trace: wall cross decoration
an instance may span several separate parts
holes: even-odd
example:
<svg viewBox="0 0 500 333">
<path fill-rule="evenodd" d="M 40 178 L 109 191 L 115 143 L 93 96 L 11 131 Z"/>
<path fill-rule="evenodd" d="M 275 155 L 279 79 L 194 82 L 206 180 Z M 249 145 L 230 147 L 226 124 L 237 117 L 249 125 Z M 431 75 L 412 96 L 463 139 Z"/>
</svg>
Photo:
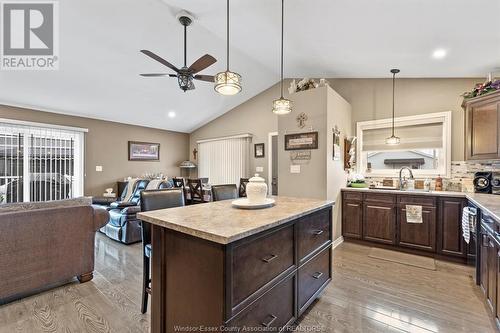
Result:
<svg viewBox="0 0 500 333">
<path fill-rule="evenodd" d="M 297 124 L 298 122 L 298 127 L 302 129 L 303 128 L 307 125 L 305 123 L 308 119 L 307 115 L 303 112 L 296 117 Z"/>
</svg>

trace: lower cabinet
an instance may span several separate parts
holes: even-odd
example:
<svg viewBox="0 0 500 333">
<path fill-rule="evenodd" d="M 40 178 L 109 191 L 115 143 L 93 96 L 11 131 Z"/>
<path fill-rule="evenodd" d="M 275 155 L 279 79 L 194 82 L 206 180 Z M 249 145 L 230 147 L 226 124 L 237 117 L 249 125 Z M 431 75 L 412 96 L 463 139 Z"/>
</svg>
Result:
<svg viewBox="0 0 500 333">
<path fill-rule="evenodd" d="M 342 207 L 342 231 L 344 236 L 347 237 L 361 239 L 362 237 L 362 210 L 363 210 L 361 201 L 343 200 Z"/>
<path fill-rule="evenodd" d="M 467 254 L 467 246 L 462 236 L 461 218 L 463 209 L 466 204 L 466 200 L 459 198 L 440 198 L 439 203 L 439 218 L 438 231 L 437 252 L 441 254 L 459 257 L 465 257 Z"/>
<path fill-rule="evenodd" d="M 407 213 L 406 206 L 402 206 L 398 208 L 398 231 L 397 244 L 403 247 L 416 249 L 426 251 L 434 252 L 436 248 L 436 207 L 422 207 L 422 223 L 412 223 L 407 221 Z"/>
<path fill-rule="evenodd" d="M 390 244 L 395 244 L 396 216 L 396 212 L 394 204 L 381 202 L 367 202 L 365 201 L 363 205 L 363 224 L 362 228 L 363 232 L 363 239 L 375 242 Z"/>
<path fill-rule="evenodd" d="M 463 239 L 461 226 L 463 207 L 467 205 L 467 199 L 459 197 L 435 196 L 427 194 L 402 193 L 400 194 L 364 191 L 356 191 L 344 190 L 342 194 L 342 234 L 344 238 L 388 245 L 400 249 L 421 251 L 422 254 L 431 253 L 453 260 L 459 259 L 465 262 L 470 254 L 470 259 L 475 260 L 475 249 L 468 250 L 467 245 Z M 406 205 L 413 205 L 422 206 L 422 223 L 408 223 Z"/>
<path fill-rule="evenodd" d="M 479 239 L 480 245 L 480 287 L 485 295 L 488 293 L 488 262 L 489 264 L 488 255 L 489 237 L 485 228 L 481 228 L 480 237 L 480 241 Z"/>
<path fill-rule="evenodd" d="M 488 263 L 487 270 L 487 278 L 488 282 L 487 293 L 487 302 L 490 309 L 493 314 L 496 314 L 497 308 L 497 274 L 498 248 L 493 240 L 490 236 L 488 239 L 487 258 Z"/>
</svg>

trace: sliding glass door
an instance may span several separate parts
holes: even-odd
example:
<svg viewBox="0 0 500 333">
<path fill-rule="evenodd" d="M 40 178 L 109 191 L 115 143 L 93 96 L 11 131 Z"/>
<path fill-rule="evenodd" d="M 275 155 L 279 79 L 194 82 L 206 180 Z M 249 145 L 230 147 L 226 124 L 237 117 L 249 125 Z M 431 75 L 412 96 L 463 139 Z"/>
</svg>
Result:
<svg viewBox="0 0 500 333">
<path fill-rule="evenodd" d="M 58 128 L 54 128 L 18 125 L 0 122 L 0 203 L 25 202 L 31 202 L 66 199 L 83 195 L 83 132 L 66 130 Z"/>
</svg>

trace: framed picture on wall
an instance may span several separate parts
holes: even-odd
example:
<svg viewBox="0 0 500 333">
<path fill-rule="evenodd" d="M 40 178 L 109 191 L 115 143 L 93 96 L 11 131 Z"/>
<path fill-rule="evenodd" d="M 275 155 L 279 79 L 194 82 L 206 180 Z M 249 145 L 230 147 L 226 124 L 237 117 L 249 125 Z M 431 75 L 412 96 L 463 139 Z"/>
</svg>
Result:
<svg viewBox="0 0 500 333">
<path fill-rule="evenodd" d="M 285 144 L 285 150 L 301 150 L 314 149 L 318 149 L 318 131 L 314 132 L 302 133 L 290 134 L 286 134 L 284 142 Z"/>
<path fill-rule="evenodd" d="M 263 143 L 259 143 L 254 145 L 254 157 L 257 158 L 264 158 L 265 156 L 265 144 Z"/>
<path fill-rule="evenodd" d="M 332 158 L 335 162 L 336 161 L 340 160 L 341 156 L 340 157 L 341 153 L 340 138 L 341 134 L 340 131 L 336 125 L 335 128 L 332 129 L 333 135 L 333 147 Z"/>
<path fill-rule="evenodd" d="M 144 142 L 128 141 L 128 161 L 159 161 L 160 157 L 159 153 L 160 153 L 160 143 L 150 143 Z"/>
</svg>

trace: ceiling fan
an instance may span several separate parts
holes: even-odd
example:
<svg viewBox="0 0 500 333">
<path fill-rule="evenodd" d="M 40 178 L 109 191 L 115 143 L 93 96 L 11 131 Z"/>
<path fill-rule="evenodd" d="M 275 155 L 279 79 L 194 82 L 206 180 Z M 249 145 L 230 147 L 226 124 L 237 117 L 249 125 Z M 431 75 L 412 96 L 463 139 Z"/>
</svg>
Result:
<svg viewBox="0 0 500 333">
<path fill-rule="evenodd" d="M 212 65 L 217 61 L 213 56 L 206 54 L 194 62 L 191 66 L 187 67 L 186 63 L 187 55 L 187 28 L 193 21 L 193 17 L 186 12 L 182 11 L 178 16 L 178 20 L 184 27 L 184 65 L 180 69 L 170 63 L 161 57 L 148 50 L 141 50 L 142 53 L 166 66 L 176 72 L 176 74 L 162 73 L 139 74 L 144 77 L 161 77 L 165 76 L 177 78 L 180 89 L 184 91 L 196 89 L 193 80 L 197 80 L 209 82 L 214 82 L 214 76 L 210 75 L 204 75 L 196 74 Z"/>
</svg>

